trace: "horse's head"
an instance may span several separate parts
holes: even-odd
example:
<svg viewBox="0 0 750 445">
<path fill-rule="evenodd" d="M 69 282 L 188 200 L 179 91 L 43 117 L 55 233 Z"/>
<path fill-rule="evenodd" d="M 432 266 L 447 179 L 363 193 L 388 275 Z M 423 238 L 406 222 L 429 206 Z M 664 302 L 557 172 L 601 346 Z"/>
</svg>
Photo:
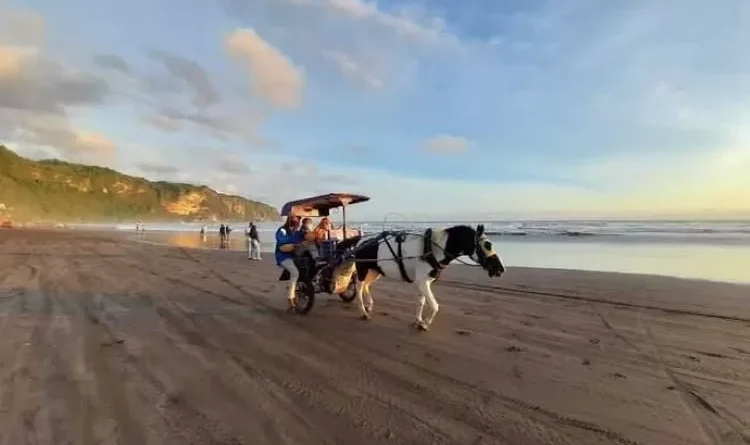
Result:
<svg viewBox="0 0 750 445">
<path fill-rule="evenodd" d="M 461 226 L 456 226 L 446 229 L 448 236 L 445 249 L 445 254 L 453 259 L 463 255 L 467 255 L 487 271 L 490 277 L 500 276 L 505 272 L 505 268 L 500 258 L 494 249 L 492 243 L 486 235 L 484 225 L 478 225 L 476 229 L 463 225 Z"/>
</svg>

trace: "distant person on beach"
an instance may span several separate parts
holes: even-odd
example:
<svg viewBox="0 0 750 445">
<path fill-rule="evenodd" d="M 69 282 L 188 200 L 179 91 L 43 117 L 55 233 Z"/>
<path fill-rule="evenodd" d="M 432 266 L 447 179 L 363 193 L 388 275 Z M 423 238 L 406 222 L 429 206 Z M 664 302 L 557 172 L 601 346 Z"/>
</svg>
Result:
<svg viewBox="0 0 750 445">
<path fill-rule="evenodd" d="M 246 230 L 246 233 L 248 245 L 248 260 L 261 260 L 259 238 L 257 228 L 254 223 L 251 222 Z"/>
<path fill-rule="evenodd" d="M 200 231 L 200 236 L 202 241 L 205 242 L 207 238 L 206 230 L 206 226 L 204 225 L 202 225 Z"/>
<path fill-rule="evenodd" d="M 288 292 L 287 291 L 288 304 L 290 309 L 294 307 L 294 303 L 296 287 L 299 276 L 299 271 L 294 261 L 295 255 L 295 250 L 303 241 L 303 235 L 299 229 L 300 223 L 299 217 L 289 216 L 284 224 L 276 231 L 275 238 L 276 242 L 275 253 L 275 257 L 277 265 L 288 271 L 289 275 Z"/>
<path fill-rule="evenodd" d="M 220 248 L 222 249 L 226 248 L 226 228 L 224 224 L 222 223 L 219 228 L 220 242 Z"/>
</svg>

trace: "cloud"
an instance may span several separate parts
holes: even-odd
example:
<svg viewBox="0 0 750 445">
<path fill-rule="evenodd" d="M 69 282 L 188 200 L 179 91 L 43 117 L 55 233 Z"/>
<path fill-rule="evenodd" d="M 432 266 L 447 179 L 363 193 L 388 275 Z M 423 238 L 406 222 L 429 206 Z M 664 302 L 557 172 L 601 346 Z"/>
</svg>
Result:
<svg viewBox="0 0 750 445">
<path fill-rule="evenodd" d="M 143 122 L 148 124 L 163 131 L 172 133 L 181 131 L 183 127 L 179 121 L 180 120 L 175 119 L 163 114 L 148 114 L 150 115 L 142 116 L 141 118 Z"/>
<path fill-rule="evenodd" d="M 18 80 L 21 76 L 26 64 L 38 54 L 38 49 L 31 47 L 7 46 L 0 46 L 0 81 L 7 81 Z"/>
<path fill-rule="evenodd" d="M 220 172 L 232 175 L 246 175 L 251 173 L 250 169 L 240 157 L 232 155 L 222 155 L 224 156 L 219 156 L 215 163 L 216 169 Z"/>
<path fill-rule="evenodd" d="M 177 80 L 184 83 L 187 87 L 194 95 L 193 104 L 197 107 L 202 109 L 213 105 L 220 101 L 220 96 L 204 68 L 196 62 L 168 52 L 155 50 L 150 52 L 150 56 L 154 59 L 162 63 L 169 73 Z"/>
<path fill-rule="evenodd" d="M 178 174 L 180 171 L 180 169 L 174 166 L 160 164 L 148 163 L 140 163 L 135 166 L 140 170 L 144 172 L 144 173 L 151 174 L 162 177 L 165 176 L 172 176 Z"/>
<path fill-rule="evenodd" d="M 467 152 L 469 148 L 470 142 L 469 140 L 463 137 L 447 135 L 438 135 L 426 141 L 423 145 L 424 150 L 430 153 L 444 155 L 452 155 L 463 154 Z"/>
<path fill-rule="evenodd" d="M 22 112 L 9 115 L 7 111 L 0 114 L 0 121 L 10 128 L 9 136 L 15 140 L 38 146 L 51 148 L 64 157 L 69 159 L 108 163 L 113 161 L 116 149 L 115 143 L 105 136 L 95 132 L 71 127 L 69 120 L 63 115 Z"/>
<path fill-rule="evenodd" d="M 109 85 L 102 79 L 86 74 L 73 66 L 64 64 L 49 58 L 44 54 L 42 45 L 46 28 L 44 19 L 34 13 L 1 9 L 2 15 L 0 19 L 0 125 L 4 138 L 20 143 L 33 145 L 23 152 L 46 153 L 52 151 L 67 158 L 100 162 L 113 162 L 117 144 L 102 134 L 72 125 L 68 115 L 71 109 L 104 104 L 110 95 Z"/>
<path fill-rule="evenodd" d="M 46 22 L 43 17 L 30 11 L 17 10 L 4 7 L 0 4 L 0 43 L 5 42 L 12 42 L 19 45 L 39 45 L 44 41 L 46 34 Z"/>
<path fill-rule="evenodd" d="M 384 85 L 384 81 L 375 75 L 371 74 L 368 70 L 364 68 L 357 62 L 345 54 L 334 51 L 323 51 L 323 57 L 335 64 L 342 75 L 347 78 L 363 82 L 369 87 L 373 89 L 381 89 Z"/>
<path fill-rule="evenodd" d="M 305 76 L 303 71 L 294 65 L 290 59 L 275 47 L 264 40 L 252 29 L 240 29 L 230 33 L 225 42 L 226 51 L 245 65 L 250 75 L 250 81 L 253 92 L 267 100 L 269 104 L 282 109 L 290 109 L 298 107 L 301 103 Z"/>
<path fill-rule="evenodd" d="M 389 31 L 397 33 L 405 37 L 424 43 L 442 43 L 448 40 L 453 40 L 445 31 L 445 23 L 441 19 L 433 17 L 423 22 L 408 16 L 404 13 L 397 15 L 385 12 L 379 9 L 376 3 L 359 0 L 325 0 L 326 6 L 331 10 L 358 20 L 364 20 L 373 22 L 385 28 Z"/>
<path fill-rule="evenodd" d="M 98 54 L 93 56 L 93 62 L 98 66 L 104 68 L 113 70 L 119 72 L 123 74 L 131 74 L 131 69 L 128 63 L 124 59 L 117 55 L 113 54 Z"/>
<path fill-rule="evenodd" d="M 41 57 L 39 48 L 24 48 L 0 46 L 0 108 L 23 110 L 63 114 L 68 107 L 102 104 L 110 93 L 109 86 L 103 80 L 63 66 L 53 61 Z"/>
</svg>

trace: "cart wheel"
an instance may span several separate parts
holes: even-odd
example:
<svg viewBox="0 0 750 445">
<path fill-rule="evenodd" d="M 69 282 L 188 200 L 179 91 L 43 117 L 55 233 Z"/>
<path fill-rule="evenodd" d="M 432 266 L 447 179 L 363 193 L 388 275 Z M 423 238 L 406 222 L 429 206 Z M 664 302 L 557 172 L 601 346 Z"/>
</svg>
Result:
<svg viewBox="0 0 750 445">
<path fill-rule="evenodd" d="M 342 301 L 349 303 L 355 299 L 356 295 L 356 272 L 354 272 L 351 280 L 347 288 L 344 292 L 340 293 L 339 296 Z"/>
<path fill-rule="evenodd" d="M 295 295 L 295 314 L 306 315 L 312 308 L 315 301 L 315 295 L 314 288 L 311 283 L 301 282 L 300 280 L 297 284 Z"/>
</svg>

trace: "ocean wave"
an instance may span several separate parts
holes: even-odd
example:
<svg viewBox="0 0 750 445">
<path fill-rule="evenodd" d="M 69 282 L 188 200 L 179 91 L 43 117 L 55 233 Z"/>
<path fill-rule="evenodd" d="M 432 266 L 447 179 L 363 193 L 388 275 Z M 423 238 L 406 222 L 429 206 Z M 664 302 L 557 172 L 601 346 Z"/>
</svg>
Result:
<svg viewBox="0 0 750 445">
<path fill-rule="evenodd" d="M 504 236 L 541 236 L 539 235 L 556 236 L 580 237 L 589 236 L 597 236 L 602 234 L 571 230 L 559 231 L 550 231 L 538 232 L 515 230 L 517 231 L 486 231 L 485 233 L 489 236 L 497 237 Z"/>
<path fill-rule="evenodd" d="M 540 238 L 579 239 L 597 237 L 616 237 L 620 239 L 642 238 L 657 239 L 736 239 L 744 241 L 750 240 L 750 221 L 690 222 L 632 221 L 564 221 L 485 221 L 463 222 L 439 221 L 402 222 L 352 221 L 347 224 L 348 227 L 362 230 L 366 233 L 373 233 L 388 230 L 424 231 L 427 227 L 443 228 L 459 224 L 475 225 L 481 223 L 485 225 L 486 233 L 493 238 L 510 239 Z M 174 231 L 187 232 L 200 230 L 202 223 L 163 223 L 153 222 L 144 224 L 147 231 Z M 267 237 L 272 236 L 278 227 L 278 223 L 258 223 L 258 230 Z M 127 231 L 134 230 L 136 224 L 116 224 L 113 228 Z M 246 224 L 231 224 L 236 233 L 241 236 Z M 218 224 L 206 224 L 208 232 L 218 232 Z"/>
</svg>

